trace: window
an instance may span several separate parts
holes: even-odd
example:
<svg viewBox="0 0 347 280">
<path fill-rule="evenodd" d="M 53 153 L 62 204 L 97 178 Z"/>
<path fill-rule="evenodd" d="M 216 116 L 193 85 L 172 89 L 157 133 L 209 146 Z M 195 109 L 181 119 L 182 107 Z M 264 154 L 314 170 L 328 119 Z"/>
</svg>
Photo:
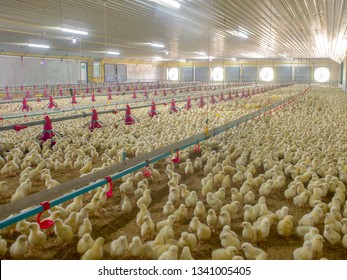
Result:
<svg viewBox="0 0 347 280">
<path fill-rule="evenodd" d="M 269 67 L 265 67 L 261 69 L 259 76 L 260 80 L 263 81 L 268 82 L 273 81 L 274 77 L 274 72 L 273 68 Z"/>
<path fill-rule="evenodd" d="M 100 68 L 100 62 L 93 62 L 93 77 L 95 78 L 99 78 L 101 77 Z"/>
<path fill-rule="evenodd" d="M 330 76 L 330 70 L 326 67 L 319 67 L 315 69 L 314 76 L 314 80 L 315 82 L 322 83 L 329 82 Z"/>
</svg>

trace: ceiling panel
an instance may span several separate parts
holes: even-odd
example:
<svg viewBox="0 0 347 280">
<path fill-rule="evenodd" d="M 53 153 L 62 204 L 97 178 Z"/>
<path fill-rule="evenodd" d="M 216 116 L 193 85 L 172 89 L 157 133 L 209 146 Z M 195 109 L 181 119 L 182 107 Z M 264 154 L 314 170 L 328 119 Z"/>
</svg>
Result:
<svg viewBox="0 0 347 280">
<path fill-rule="evenodd" d="M 279 57 L 300 58 L 328 57 L 339 62 L 346 52 L 347 44 L 347 0 L 259 0 L 255 1 L 235 0 L 177 0 L 181 6 L 178 10 L 157 4 L 163 0 L 107 0 L 1 0 L 0 32 L 0 50 L 4 53 L 38 53 L 44 55 L 75 55 L 87 57 L 105 57 L 107 50 L 119 50 L 120 57 L 142 59 L 159 56 L 165 59 L 195 59 L 200 56 L 195 52 L 202 51 L 211 57 L 224 58 L 234 57 L 269 58 Z M 58 27 L 64 27 L 85 30 L 90 33 L 85 36 L 76 36 L 59 31 Z M 30 42 L 50 44 L 49 50 L 34 50 L 25 45 Z M 166 48 L 156 49 L 149 45 L 150 41 L 164 44 Z M 247 39 L 235 36 L 238 30 L 248 35 Z M 77 40 L 76 44 L 71 43 L 74 36 Z"/>
</svg>

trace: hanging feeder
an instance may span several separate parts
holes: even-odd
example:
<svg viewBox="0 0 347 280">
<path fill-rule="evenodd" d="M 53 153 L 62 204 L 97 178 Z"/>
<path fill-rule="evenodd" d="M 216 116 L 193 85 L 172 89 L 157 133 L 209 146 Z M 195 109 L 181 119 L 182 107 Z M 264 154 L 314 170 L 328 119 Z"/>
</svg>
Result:
<svg viewBox="0 0 347 280">
<path fill-rule="evenodd" d="M 109 188 L 109 189 L 106 194 L 106 198 L 108 199 L 112 197 L 113 195 L 113 187 L 112 178 L 110 176 L 106 176 L 108 177 L 105 177 L 105 179 L 108 183 L 110 187 Z"/>
<path fill-rule="evenodd" d="M 92 92 L 91 99 L 92 102 L 95 102 L 96 101 L 94 92 Z"/>
<path fill-rule="evenodd" d="M 131 113 L 131 109 L 129 105 L 127 103 L 126 108 L 125 118 L 124 121 L 125 119 L 125 124 L 127 125 L 131 125 L 135 123 L 135 119 L 132 115 Z"/>
<path fill-rule="evenodd" d="M 42 221 L 40 220 L 43 213 L 43 212 L 48 210 L 49 208 L 50 210 L 50 203 L 47 201 L 45 201 L 40 203 L 40 204 L 43 208 L 43 211 L 39 213 L 36 220 L 41 230 L 42 229 L 47 229 L 53 226 L 54 225 L 54 221 L 49 219 L 46 219 Z"/>
<path fill-rule="evenodd" d="M 201 151 L 201 147 L 199 143 L 198 143 L 194 145 L 194 152 L 196 153 L 200 153 Z"/>
<path fill-rule="evenodd" d="M 149 117 L 153 117 L 158 115 L 158 111 L 156 109 L 156 104 L 153 100 L 152 102 L 152 106 L 151 104 L 150 110 L 148 114 L 149 114 Z"/>
<path fill-rule="evenodd" d="M 26 98 L 25 96 L 22 101 L 22 105 L 19 109 L 22 111 L 28 111 L 32 110 L 32 108 L 29 104 L 28 106 Z"/>
<path fill-rule="evenodd" d="M 172 98 L 171 103 L 170 112 L 173 113 L 178 113 L 180 109 L 176 106 L 174 98 L 173 100 Z"/>
<path fill-rule="evenodd" d="M 94 109 L 92 109 L 92 113 L 91 120 L 89 125 L 89 129 L 92 133 L 93 132 L 95 128 L 101 128 L 101 124 L 99 120 L 98 119 L 98 114 L 96 110 Z"/>
<path fill-rule="evenodd" d="M 172 162 L 175 163 L 179 163 L 180 162 L 179 149 L 176 149 L 175 159 L 174 157 L 172 160 Z"/>
</svg>

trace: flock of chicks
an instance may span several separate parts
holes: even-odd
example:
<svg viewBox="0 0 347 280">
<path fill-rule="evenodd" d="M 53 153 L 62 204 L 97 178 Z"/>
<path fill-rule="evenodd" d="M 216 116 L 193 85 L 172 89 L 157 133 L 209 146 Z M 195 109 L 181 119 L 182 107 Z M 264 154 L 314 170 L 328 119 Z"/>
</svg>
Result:
<svg viewBox="0 0 347 280">
<path fill-rule="evenodd" d="M 205 258 L 218 260 L 223 259 L 274 259 L 272 244 L 274 239 L 298 245 L 291 253 L 293 259 L 318 259 L 326 256 L 327 250 L 333 248 L 338 251 L 347 247 L 347 206 L 346 199 L 347 167 L 345 158 L 347 134 L 341 129 L 343 110 L 347 99 L 335 89 L 313 88 L 310 93 L 291 106 L 255 121 L 238 127 L 202 143 L 202 152 L 197 156 L 191 148 L 180 152 L 181 163 L 176 165 L 169 159 L 150 167 L 151 177 L 146 178 L 141 171 L 126 176 L 117 182 L 119 189 L 117 196 L 119 202 L 117 219 L 124 218 L 126 224 L 114 229 L 111 223 L 107 222 L 111 235 L 100 237 L 98 220 L 103 220 L 107 209 L 116 207 L 106 196 L 108 185 L 76 198 L 71 203 L 50 209 L 49 219 L 54 220 L 54 228 L 46 232 L 41 231 L 37 223 L 22 220 L 13 227 L 2 230 L 5 239 L 0 238 L 0 256 L 13 258 L 34 257 L 40 248 L 42 253 L 55 243 L 67 250 L 66 245 L 74 243 L 81 259 L 122 258 L 167 259 L 182 259 Z M 63 173 L 75 168 L 82 175 L 121 161 L 123 151 L 130 158 L 181 140 L 203 130 L 205 117 L 198 108 L 173 116 L 162 112 L 159 117 L 131 126 L 104 127 L 91 133 L 81 129 L 70 131 L 61 125 L 64 137 L 52 148 L 45 143 L 41 146 L 33 141 L 14 137 L 14 148 L 8 141 L 3 143 L 4 154 L 1 172 L 6 178 L 20 173 L 20 184 L 14 192 L 9 190 L 5 181 L 0 183 L 0 195 L 11 193 L 11 201 L 21 199 L 32 192 L 33 184 L 44 188 L 57 187 L 60 183 L 52 178 L 53 171 Z M 266 105 L 272 95 L 265 94 L 242 100 L 210 106 L 208 117 L 211 125 L 217 126 L 241 116 L 245 111 Z M 286 98 L 297 92 L 298 88 L 284 88 L 276 91 L 277 97 Z M 18 170 L 11 170 L 10 162 L 17 164 Z M 346 251 L 341 252 L 342 259 L 346 256 Z"/>
</svg>

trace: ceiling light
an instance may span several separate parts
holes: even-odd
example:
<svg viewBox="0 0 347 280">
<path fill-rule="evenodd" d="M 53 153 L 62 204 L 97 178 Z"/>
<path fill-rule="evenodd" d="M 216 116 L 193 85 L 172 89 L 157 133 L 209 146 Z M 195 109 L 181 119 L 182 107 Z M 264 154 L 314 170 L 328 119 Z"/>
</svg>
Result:
<svg viewBox="0 0 347 280">
<path fill-rule="evenodd" d="M 162 5 L 167 5 L 169 6 L 177 9 L 180 8 L 180 4 L 177 1 L 173 0 L 150 0 L 152 1 Z"/>
<path fill-rule="evenodd" d="M 160 48 L 164 48 L 165 46 L 165 45 L 158 43 L 151 43 L 150 42 L 151 46 Z"/>
<path fill-rule="evenodd" d="M 154 59 L 157 60 L 162 60 L 162 57 L 158 56 L 155 56 Z"/>
<path fill-rule="evenodd" d="M 34 44 L 28 43 L 27 45 L 30 47 L 42 48 L 46 48 L 47 49 L 51 47 L 47 45 L 38 44 Z"/>
<path fill-rule="evenodd" d="M 61 31 L 69 33 L 73 33 L 83 35 L 88 35 L 88 32 L 84 31 L 71 29 L 67 28 L 60 28 Z"/>
<path fill-rule="evenodd" d="M 107 51 L 107 54 L 114 55 L 119 55 L 120 53 L 116 51 Z"/>
<path fill-rule="evenodd" d="M 72 41 L 73 44 L 77 43 L 76 42 L 76 38 L 73 38 Z"/>
<path fill-rule="evenodd" d="M 167 55 L 170 53 L 167 51 L 164 53 Z"/>
<path fill-rule="evenodd" d="M 197 51 L 199 52 L 197 52 L 195 53 L 202 56 L 206 56 L 206 52 L 201 51 Z"/>
<path fill-rule="evenodd" d="M 184 59 L 180 59 L 177 61 L 182 62 L 186 62 L 186 60 Z"/>
<path fill-rule="evenodd" d="M 231 58 L 232 61 L 235 61 L 238 60 L 234 57 Z"/>
<path fill-rule="evenodd" d="M 237 36 L 244 38 L 249 38 L 247 37 L 249 36 L 244 33 L 240 31 L 236 33 L 239 35 Z"/>
</svg>

